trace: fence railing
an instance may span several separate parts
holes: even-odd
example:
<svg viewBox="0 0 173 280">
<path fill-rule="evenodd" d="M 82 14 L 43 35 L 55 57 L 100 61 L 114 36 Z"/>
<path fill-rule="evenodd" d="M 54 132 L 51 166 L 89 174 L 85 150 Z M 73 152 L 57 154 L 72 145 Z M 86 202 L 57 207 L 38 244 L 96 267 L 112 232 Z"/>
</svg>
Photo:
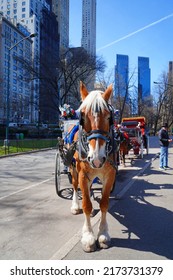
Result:
<svg viewBox="0 0 173 280">
<path fill-rule="evenodd" d="M 0 140 L 0 156 L 17 153 L 31 151 L 38 150 L 46 148 L 52 148 L 56 147 L 57 143 L 57 139 L 18 139 L 14 140 L 10 140 L 9 143 L 8 148 L 7 145 L 3 145 L 5 144 L 3 140 Z"/>
</svg>

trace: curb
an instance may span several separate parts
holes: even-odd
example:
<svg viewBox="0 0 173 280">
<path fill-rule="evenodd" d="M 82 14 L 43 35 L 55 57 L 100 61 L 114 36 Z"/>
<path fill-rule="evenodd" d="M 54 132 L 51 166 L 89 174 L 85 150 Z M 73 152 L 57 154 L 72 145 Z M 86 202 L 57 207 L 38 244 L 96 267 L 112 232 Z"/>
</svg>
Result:
<svg viewBox="0 0 173 280">
<path fill-rule="evenodd" d="M 45 148 L 37 150 L 33 150 L 25 152 L 14 153 L 6 155 L 0 156 L 0 160 L 2 158 L 12 157 L 22 155 L 34 153 L 45 151 L 56 149 L 56 147 L 53 147 L 49 148 Z"/>
</svg>

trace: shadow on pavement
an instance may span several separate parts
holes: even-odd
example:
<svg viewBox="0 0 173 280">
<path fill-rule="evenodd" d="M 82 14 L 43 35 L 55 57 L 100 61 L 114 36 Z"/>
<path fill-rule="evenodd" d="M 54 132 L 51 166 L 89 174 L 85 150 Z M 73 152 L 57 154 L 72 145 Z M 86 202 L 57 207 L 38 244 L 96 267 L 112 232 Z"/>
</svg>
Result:
<svg viewBox="0 0 173 280">
<path fill-rule="evenodd" d="M 129 238 L 112 238 L 112 247 L 118 247 L 135 249 L 135 250 L 152 252 L 158 255 L 163 256 L 169 259 L 173 259 L 173 216 L 173 212 L 163 207 L 155 205 L 148 201 L 153 201 L 153 198 L 162 198 L 162 191 L 159 195 L 160 185 L 149 183 L 148 182 L 146 186 L 146 181 L 142 180 L 138 180 L 136 187 L 131 190 L 130 196 L 127 197 L 127 195 L 108 212 L 121 224 L 128 229 L 121 232 Z M 173 189 L 173 184 L 166 184 L 161 187 L 167 189 Z M 136 235 L 138 238 L 131 238 L 132 234 Z"/>
</svg>

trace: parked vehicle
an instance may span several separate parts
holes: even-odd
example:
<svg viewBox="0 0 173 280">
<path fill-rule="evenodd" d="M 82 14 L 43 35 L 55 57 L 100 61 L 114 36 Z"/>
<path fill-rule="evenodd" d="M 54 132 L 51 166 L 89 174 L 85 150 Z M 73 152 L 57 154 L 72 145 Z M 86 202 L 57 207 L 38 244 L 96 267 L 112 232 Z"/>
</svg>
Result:
<svg viewBox="0 0 173 280">
<path fill-rule="evenodd" d="M 18 124 L 16 123 L 10 122 L 9 125 L 9 127 L 18 127 Z"/>
<path fill-rule="evenodd" d="M 132 157 L 129 156 L 130 159 L 132 164 L 134 162 L 134 158 L 138 157 L 143 158 L 144 150 L 145 149 L 147 155 L 149 152 L 149 139 L 146 133 L 145 126 L 146 128 L 146 122 L 145 117 L 141 116 L 137 117 L 133 117 L 123 118 L 122 120 L 121 127 L 121 131 L 125 132 L 129 135 L 130 143 L 132 147 L 133 155 Z M 131 151 L 130 149 L 129 153 L 129 155 Z"/>
</svg>

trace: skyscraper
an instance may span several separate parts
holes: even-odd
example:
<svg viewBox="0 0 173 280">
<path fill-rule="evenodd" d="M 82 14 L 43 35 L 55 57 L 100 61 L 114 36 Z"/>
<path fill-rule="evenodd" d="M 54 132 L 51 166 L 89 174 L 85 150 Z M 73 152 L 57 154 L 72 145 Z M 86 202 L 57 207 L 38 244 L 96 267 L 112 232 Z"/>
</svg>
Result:
<svg viewBox="0 0 173 280">
<path fill-rule="evenodd" d="M 59 28 L 60 40 L 60 50 L 63 55 L 64 51 L 65 53 L 69 47 L 69 0 L 52 0 L 52 9 L 55 14 L 57 17 L 58 24 Z"/>
<path fill-rule="evenodd" d="M 129 70 L 129 59 L 128 55 L 125 55 L 117 54 L 116 58 L 115 75 L 115 96 L 119 95 L 119 96 L 128 98 L 128 88 Z"/>
<path fill-rule="evenodd" d="M 46 9 L 42 9 L 40 16 L 40 69 L 39 73 L 41 78 L 39 84 L 39 122 L 45 123 L 56 123 L 58 119 L 58 109 L 59 101 L 57 81 L 57 62 L 59 58 L 59 40 L 58 23 L 56 19 L 56 15 L 52 12 Z"/>
<path fill-rule="evenodd" d="M 150 90 L 151 92 L 150 85 L 150 80 L 151 80 L 150 76 L 149 59 L 148 57 L 138 57 L 138 92 L 140 96 L 139 96 L 142 100 L 150 96 Z"/>
<path fill-rule="evenodd" d="M 81 45 L 90 55 L 95 56 L 96 54 L 96 0 L 83 0 L 82 9 L 82 36 Z"/>
</svg>

